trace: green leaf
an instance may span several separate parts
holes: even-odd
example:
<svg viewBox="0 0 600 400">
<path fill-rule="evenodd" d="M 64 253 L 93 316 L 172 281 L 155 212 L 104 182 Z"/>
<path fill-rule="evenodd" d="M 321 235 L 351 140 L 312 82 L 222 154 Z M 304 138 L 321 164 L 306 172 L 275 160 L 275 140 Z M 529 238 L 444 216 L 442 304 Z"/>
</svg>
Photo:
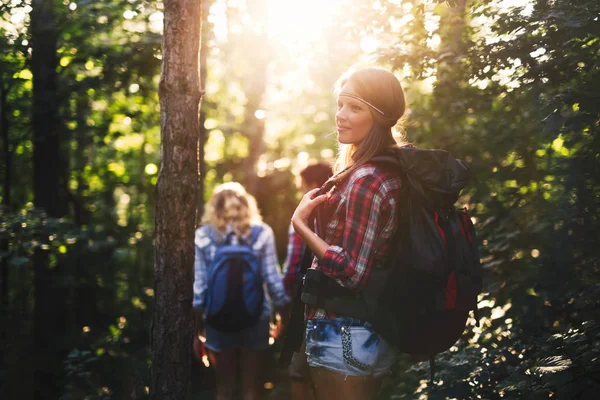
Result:
<svg viewBox="0 0 600 400">
<path fill-rule="evenodd" d="M 568 369 L 572 365 L 572 361 L 570 359 L 564 358 L 561 356 L 553 356 L 542 359 L 537 362 L 535 366 L 531 367 L 532 372 L 539 375 L 552 374 Z"/>
</svg>

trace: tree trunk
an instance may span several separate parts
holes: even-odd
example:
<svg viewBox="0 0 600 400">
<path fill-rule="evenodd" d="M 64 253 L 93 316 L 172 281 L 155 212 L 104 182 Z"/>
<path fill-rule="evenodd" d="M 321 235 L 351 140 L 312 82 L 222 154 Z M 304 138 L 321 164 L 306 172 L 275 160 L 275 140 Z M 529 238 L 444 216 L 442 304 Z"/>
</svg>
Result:
<svg viewBox="0 0 600 400">
<path fill-rule="evenodd" d="M 9 306 L 8 283 L 8 257 L 0 257 L 0 323 L 0 367 L 4 368 L 5 351 L 7 343 L 8 308 Z M 8 237 L 0 236 L 0 253 L 8 253 L 9 249 L 9 242 Z M 4 387 L 4 376 L 0 380 L 0 387 Z"/>
<path fill-rule="evenodd" d="M 62 380 L 64 376 L 64 361 L 66 354 L 65 340 L 67 319 L 67 303 L 68 295 L 64 285 L 65 279 L 64 265 L 50 266 L 49 252 L 38 247 L 35 251 L 33 257 L 35 272 L 34 326 L 33 331 L 34 400 L 48 400 L 59 399 L 62 391 Z"/>
<path fill-rule="evenodd" d="M 253 193 L 257 192 L 258 178 L 256 171 L 256 165 L 261 155 L 265 149 L 264 138 L 265 128 L 264 119 L 257 117 L 256 112 L 261 109 L 264 96 L 266 91 L 267 73 L 270 57 L 270 52 L 266 35 L 262 32 L 255 32 L 251 34 L 247 34 L 244 40 L 250 43 L 259 43 L 263 45 L 263 51 L 249 54 L 247 58 L 248 67 L 250 71 L 246 80 L 243 84 L 245 94 L 247 101 L 245 108 L 244 124 L 242 128 L 241 133 L 247 137 L 249 142 L 248 156 L 242 161 L 241 175 L 244 176 L 243 182 L 248 192 Z"/>
<path fill-rule="evenodd" d="M 86 94 L 77 96 L 76 105 L 76 112 L 75 119 L 77 123 L 76 135 L 77 137 L 77 148 L 74 154 L 74 170 L 76 178 L 77 187 L 72 196 L 73 212 L 74 221 L 79 226 L 88 225 L 91 217 L 90 213 L 85 207 L 85 191 L 89 188 L 85 178 L 85 166 L 93 164 L 89 157 L 90 147 L 92 144 L 93 140 L 86 124 L 86 120 L 89 115 L 90 107 L 89 98 Z"/>
<path fill-rule="evenodd" d="M 207 171 L 207 166 L 205 160 L 205 146 L 208 132 L 205 127 L 206 115 L 206 107 L 203 102 L 200 109 L 199 124 L 198 159 L 198 204 L 196 216 L 196 226 L 200 225 L 200 221 L 204 211 L 205 180 Z M 207 59 L 209 50 L 208 45 L 210 30 L 208 23 L 208 17 L 211 0 L 205 0 L 203 3 L 200 52 L 200 68 L 201 90 L 204 91 L 205 87 L 207 71 Z"/>
<path fill-rule="evenodd" d="M 4 156 L 4 175 L 3 184 L 2 203 L 9 212 L 11 209 L 11 196 L 12 162 L 12 155 L 10 145 L 8 130 L 8 120 L 7 105 L 8 87 L 5 87 L 4 82 L 0 82 L 0 136 L 2 139 L 2 146 L 3 144 L 2 152 Z M 4 79 L 4 75 L 2 75 L 2 79 Z"/>
<path fill-rule="evenodd" d="M 156 191 L 155 307 L 151 332 L 152 361 L 150 398 L 181 400 L 189 397 L 192 355 L 192 291 L 193 279 L 195 214 L 197 203 L 198 163 L 197 159 L 198 115 L 201 93 L 199 83 L 199 46 L 202 2 L 195 0 L 166 0 L 164 4 L 164 29 L 161 74 L 159 86 L 159 94 L 161 114 L 161 159 Z"/>
<path fill-rule="evenodd" d="M 456 0 L 452 5 L 447 7 L 446 14 L 441 18 L 439 33 L 441 37 L 440 56 L 441 60 L 437 64 L 437 79 L 438 83 L 435 88 L 435 93 L 439 94 L 438 99 L 442 93 L 445 99 L 453 98 L 457 92 L 461 90 L 461 85 L 468 81 L 469 75 L 469 70 L 465 65 L 464 59 L 468 57 L 468 31 L 466 7 L 467 0 Z M 447 112 L 452 112 L 462 116 L 465 110 L 464 105 L 457 102 L 449 103 Z"/>
<path fill-rule="evenodd" d="M 32 0 L 32 6 L 30 27 L 32 52 L 31 65 L 33 77 L 33 148 L 34 206 L 44 209 L 50 217 L 64 217 L 68 211 L 68 206 L 66 192 L 66 183 L 63 175 L 64 169 L 63 158 L 61 154 L 60 125 L 57 90 L 57 77 L 56 70 L 58 65 L 57 52 L 57 39 L 58 35 L 54 12 L 55 0 Z"/>
</svg>

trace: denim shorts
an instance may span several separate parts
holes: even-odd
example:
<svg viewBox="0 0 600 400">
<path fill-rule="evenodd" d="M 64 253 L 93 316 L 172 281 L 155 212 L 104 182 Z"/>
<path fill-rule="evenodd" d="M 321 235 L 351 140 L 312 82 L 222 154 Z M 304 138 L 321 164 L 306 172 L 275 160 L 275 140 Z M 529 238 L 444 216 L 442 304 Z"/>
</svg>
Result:
<svg viewBox="0 0 600 400">
<path fill-rule="evenodd" d="M 270 326 L 270 318 L 262 316 L 256 325 L 250 327 L 238 332 L 229 333 L 220 331 L 206 325 L 206 341 L 205 346 L 209 349 L 215 352 L 220 352 L 226 350 L 237 349 L 241 348 L 261 350 L 269 348 Z"/>
<path fill-rule="evenodd" d="M 308 320 L 306 330 L 306 353 L 309 366 L 314 367 L 321 367 L 339 373 L 352 376 L 379 376 L 388 373 L 396 357 L 396 351 L 379 335 L 373 329 L 369 323 L 356 319 L 344 317 L 340 317 L 333 319 Z"/>
</svg>

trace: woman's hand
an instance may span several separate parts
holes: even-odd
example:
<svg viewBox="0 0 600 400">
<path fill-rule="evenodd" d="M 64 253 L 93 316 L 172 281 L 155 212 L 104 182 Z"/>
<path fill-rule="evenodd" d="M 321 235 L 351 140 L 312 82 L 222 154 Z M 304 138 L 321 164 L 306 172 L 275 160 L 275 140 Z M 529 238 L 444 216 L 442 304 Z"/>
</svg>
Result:
<svg viewBox="0 0 600 400">
<path fill-rule="evenodd" d="M 304 195 L 300 203 L 294 212 L 291 220 L 292 224 L 297 231 L 300 226 L 308 226 L 308 221 L 312 212 L 315 208 L 315 207 L 324 202 L 327 198 L 329 194 L 323 194 L 312 198 L 317 193 L 319 189 L 317 188 L 311 190 Z"/>
<path fill-rule="evenodd" d="M 286 334 L 286 330 L 290 318 L 291 310 L 291 303 L 288 303 L 280 310 L 276 312 L 275 317 L 275 321 L 270 324 L 270 335 L 275 339 L 283 338 Z"/>
<path fill-rule="evenodd" d="M 291 221 L 295 231 L 296 231 L 318 259 L 321 259 L 329 247 L 329 244 L 315 234 L 312 230 L 308 223 L 311 214 L 315 207 L 327 200 L 328 194 L 319 195 L 313 198 L 319 189 L 313 189 L 304 195 L 300 203 L 294 212 Z"/>
<path fill-rule="evenodd" d="M 205 328 L 204 321 L 204 311 L 193 308 L 192 307 L 192 311 L 194 327 L 194 334 L 196 335 L 201 333 L 203 334 Z"/>
</svg>

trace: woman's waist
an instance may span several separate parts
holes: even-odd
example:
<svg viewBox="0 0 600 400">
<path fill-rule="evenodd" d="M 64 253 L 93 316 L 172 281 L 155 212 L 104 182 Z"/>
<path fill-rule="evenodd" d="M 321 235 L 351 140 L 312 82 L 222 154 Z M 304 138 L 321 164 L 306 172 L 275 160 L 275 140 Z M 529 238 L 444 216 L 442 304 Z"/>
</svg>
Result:
<svg viewBox="0 0 600 400">
<path fill-rule="evenodd" d="M 322 308 L 318 308 L 306 305 L 305 312 L 305 320 L 310 321 L 319 321 L 336 320 L 341 319 L 350 324 L 346 326 L 360 326 L 364 325 L 364 320 L 356 318 L 340 315 L 329 311 Z"/>
<path fill-rule="evenodd" d="M 331 324 L 343 326 L 364 326 L 367 321 L 360 319 L 336 314 L 323 309 L 312 309 L 307 307 L 306 317 L 307 323 L 315 325 L 326 324 Z"/>
</svg>

